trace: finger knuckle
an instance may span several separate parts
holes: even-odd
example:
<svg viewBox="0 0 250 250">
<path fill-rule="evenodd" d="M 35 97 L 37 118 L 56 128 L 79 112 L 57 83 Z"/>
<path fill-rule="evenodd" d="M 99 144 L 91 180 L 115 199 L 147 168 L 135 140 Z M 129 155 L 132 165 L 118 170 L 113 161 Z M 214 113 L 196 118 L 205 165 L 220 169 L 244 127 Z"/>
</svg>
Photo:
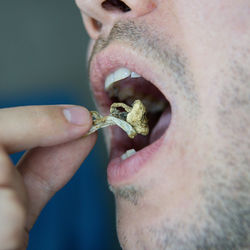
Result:
<svg viewBox="0 0 250 250">
<path fill-rule="evenodd" d="M 18 197 L 17 193 L 10 189 L 5 189 L 0 191 L 0 218 L 1 222 L 0 227 L 0 239 L 1 245 L 3 245 L 6 247 L 3 249 L 17 249 L 24 244 L 25 234 L 24 230 L 26 221 L 26 211 L 24 205 L 20 201 Z"/>
<path fill-rule="evenodd" d="M 17 192 L 12 189 L 8 188 L 5 188 L 0 190 L 0 209 L 10 218 L 16 218 L 14 219 L 22 224 L 23 224 L 24 221 L 26 216 L 26 208 L 25 204 L 23 204 L 22 200 L 17 193 Z"/>
<path fill-rule="evenodd" d="M 3 185 L 8 185 L 13 177 L 14 171 L 12 164 L 6 153 L 0 151 L 0 169 L 1 173 L 0 178 L 0 186 Z"/>
<path fill-rule="evenodd" d="M 41 134 L 45 131 L 47 132 L 52 131 L 54 130 L 56 122 L 61 118 L 59 115 L 58 108 L 51 106 L 52 107 L 48 107 L 36 108 L 35 113 L 35 120 L 34 120 Z"/>
<path fill-rule="evenodd" d="M 49 111 L 44 107 L 34 107 L 33 114 L 33 122 L 38 125 L 36 126 L 41 130 L 43 130 L 48 128 L 51 122 L 51 117 L 50 119 Z"/>
</svg>

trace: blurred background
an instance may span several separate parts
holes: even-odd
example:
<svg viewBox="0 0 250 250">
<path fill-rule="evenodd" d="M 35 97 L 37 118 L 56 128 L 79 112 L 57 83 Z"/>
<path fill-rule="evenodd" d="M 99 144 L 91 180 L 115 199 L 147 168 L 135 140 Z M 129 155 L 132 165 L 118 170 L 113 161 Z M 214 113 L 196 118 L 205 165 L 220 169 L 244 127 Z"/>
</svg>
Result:
<svg viewBox="0 0 250 250">
<path fill-rule="evenodd" d="M 24 105 L 71 104 L 83 105 L 90 109 L 94 109 L 94 105 L 89 92 L 86 62 L 86 50 L 88 42 L 88 38 L 83 26 L 80 14 L 73 0 L 44 0 L 40 1 L 24 0 L 0 0 L 0 107 L 8 107 Z M 113 196 L 108 188 L 106 177 L 107 156 L 102 136 L 99 136 L 97 144 L 94 149 L 73 178 L 63 189 L 56 194 L 42 212 L 30 235 L 29 250 L 78 250 L 82 249 L 95 250 L 112 250 L 120 249 L 117 239 L 115 225 L 115 212 Z M 17 162 L 22 153 L 12 155 L 13 162 Z"/>
</svg>

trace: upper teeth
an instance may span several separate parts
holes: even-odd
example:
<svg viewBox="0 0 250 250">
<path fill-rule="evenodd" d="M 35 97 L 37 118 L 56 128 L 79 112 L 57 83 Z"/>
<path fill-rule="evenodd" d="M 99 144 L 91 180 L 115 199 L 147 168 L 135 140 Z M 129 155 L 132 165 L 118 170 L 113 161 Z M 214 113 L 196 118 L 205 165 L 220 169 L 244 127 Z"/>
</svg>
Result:
<svg viewBox="0 0 250 250">
<path fill-rule="evenodd" d="M 119 68 L 119 69 L 112 73 L 108 75 L 105 81 L 105 89 L 107 90 L 113 83 L 126 78 L 130 76 L 132 78 L 137 78 L 141 77 L 140 75 L 135 72 L 131 72 L 129 69 L 125 68 Z"/>
</svg>

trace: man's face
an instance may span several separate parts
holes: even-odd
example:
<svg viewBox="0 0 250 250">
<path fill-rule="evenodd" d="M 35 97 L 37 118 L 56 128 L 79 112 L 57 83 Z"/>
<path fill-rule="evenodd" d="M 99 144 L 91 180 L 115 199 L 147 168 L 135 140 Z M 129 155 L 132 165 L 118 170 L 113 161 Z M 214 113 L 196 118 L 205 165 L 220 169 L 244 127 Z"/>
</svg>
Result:
<svg viewBox="0 0 250 250">
<path fill-rule="evenodd" d="M 250 178 L 249 174 L 250 158 L 249 150 L 250 118 L 250 1 L 246 0 L 177 0 L 173 1 L 147 0 L 106 0 L 78 0 L 77 3 L 81 10 L 87 30 L 92 38 L 89 56 L 89 68 L 91 85 L 97 105 L 103 114 L 107 114 L 111 101 L 121 101 L 130 104 L 136 99 L 141 99 L 149 109 L 150 135 L 144 138 L 139 136 L 132 141 L 117 127 L 108 128 L 106 138 L 110 151 L 111 159 L 108 169 L 108 180 L 116 199 L 118 237 L 123 249 L 170 249 L 177 250 L 210 249 L 249 249 L 250 245 Z M 131 148 L 137 152 L 125 160 L 121 155 Z M 123 79 L 112 85 L 113 91 L 103 87 L 117 80 L 116 76 Z M 142 78 L 131 78 L 130 71 L 139 74 Z"/>
</svg>

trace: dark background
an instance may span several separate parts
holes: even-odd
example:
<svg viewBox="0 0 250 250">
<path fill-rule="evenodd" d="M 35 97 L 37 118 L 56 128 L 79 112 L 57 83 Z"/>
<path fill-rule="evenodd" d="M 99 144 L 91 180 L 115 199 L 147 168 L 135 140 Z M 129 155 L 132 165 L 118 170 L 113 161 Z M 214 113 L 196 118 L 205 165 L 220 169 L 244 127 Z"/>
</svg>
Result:
<svg viewBox="0 0 250 250">
<path fill-rule="evenodd" d="M 0 108 L 23 105 L 68 104 L 76 104 L 85 106 L 90 109 L 94 109 L 94 105 L 89 91 L 86 67 L 86 50 L 88 42 L 88 38 L 83 26 L 80 14 L 73 0 L 43 0 L 39 1 L 25 0 L 0 0 Z M 82 249 L 95 250 L 114 250 L 119 249 L 115 228 L 115 212 L 113 196 L 108 189 L 106 174 L 107 156 L 102 136 L 99 136 L 97 144 L 94 149 L 73 178 L 63 189 L 56 194 L 44 209 L 30 234 L 29 250 L 78 250 Z M 14 162 L 18 161 L 22 153 L 11 155 Z"/>
</svg>

